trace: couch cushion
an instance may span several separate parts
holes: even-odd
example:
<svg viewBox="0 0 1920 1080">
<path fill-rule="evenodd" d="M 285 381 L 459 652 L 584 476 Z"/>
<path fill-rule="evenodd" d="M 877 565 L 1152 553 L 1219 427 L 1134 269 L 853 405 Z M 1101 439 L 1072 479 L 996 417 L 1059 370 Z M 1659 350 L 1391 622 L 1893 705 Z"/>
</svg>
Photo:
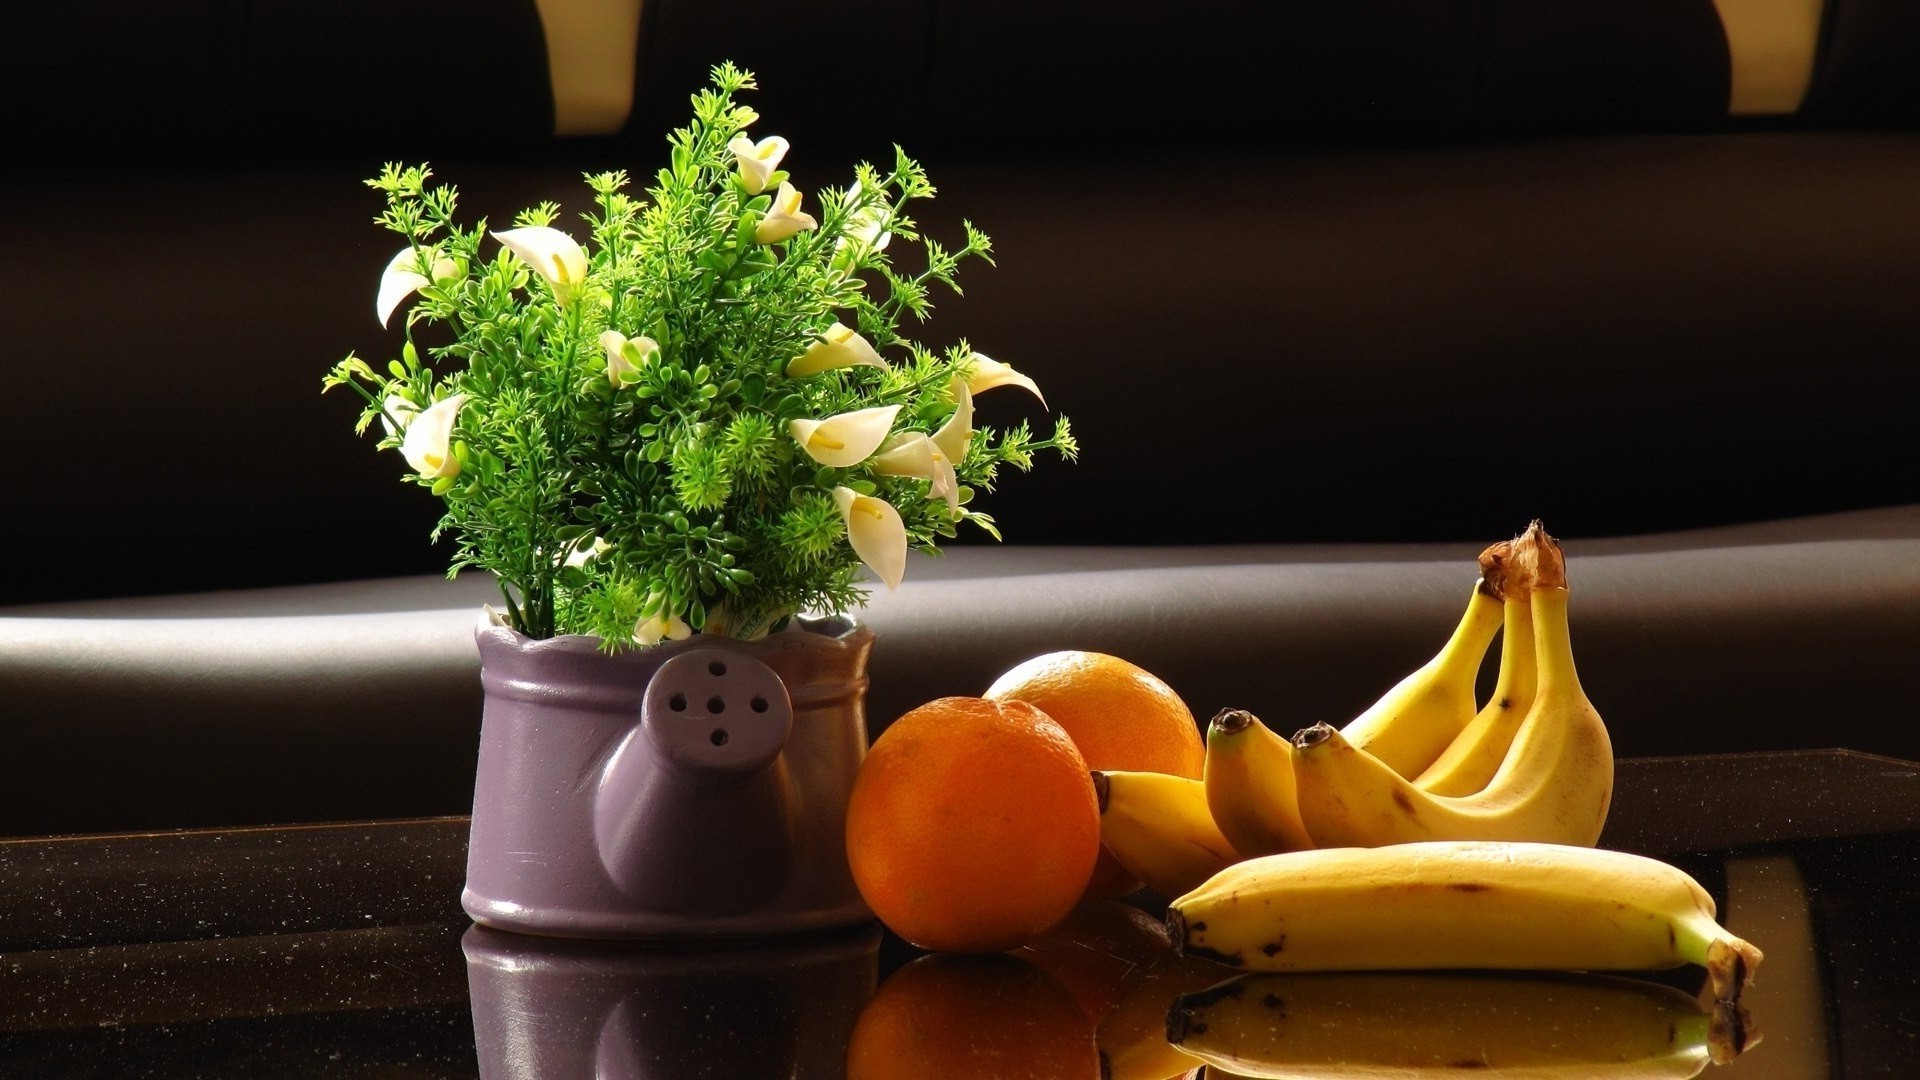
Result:
<svg viewBox="0 0 1920 1080">
<path fill-rule="evenodd" d="M 9 753 L 0 759 L 0 835 L 459 813 L 470 809 L 480 699 L 472 631 L 493 589 L 483 578 L 421 579 L 0 609 L 0 700 L 5 702 Z M 1119 654 L 1167 678 L 1203 722 L 1223 706 L 1247 707 L 1281 731 L 1350 716 L 1440 647 L 1467 600 L 1480 543 L 1400 545 L 1257 545 L 1180 548 L 968 548 L 913 562 L 899 591 L 875 597 L 862 616 L 876 631 L 868 725 L 876 733 L 907 708 L 939 695 L 980 693 L 1006 667 L 1038 652 L 1075 647 Z M 1920 505 L 1884 510 L 1636 538 L 1567 538 L 1575 646 L 1584 683 L 1624 755 L 1836 746 L 1920 759 L 1920 690 L 1903 668 L 1920 634 Z"/>
</svg>

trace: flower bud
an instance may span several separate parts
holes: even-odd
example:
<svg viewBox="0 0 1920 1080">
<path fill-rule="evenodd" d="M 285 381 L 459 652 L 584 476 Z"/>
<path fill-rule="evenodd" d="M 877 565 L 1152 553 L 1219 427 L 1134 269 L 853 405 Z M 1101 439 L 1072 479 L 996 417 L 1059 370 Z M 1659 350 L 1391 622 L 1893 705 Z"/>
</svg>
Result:
<svg viewBox="0 0 1920 1080">
<path fill-rule="evenodd" d="M 817 228 L 817 221 L 811 216 L 801 211 L 802 194 L 789 183 L 782 181 L 770 208 L 755 228 L 755 242 L 763 245 L 781 242 L 801 232 Z"/>
<path fill-rule="evenodd" d="M 846 525 L 850 545 L 865 564 L 893 591 L 903 579 L 908 542 L 904 522 L 895 508 L 882 499 L 861 494 L 841 485 L 833 490 L 832 495 Z"/>
<path fill-rule="evenodd" d="M 435 479 L 455 477 L 460 471 L 460 462 L 451 449 L 451 434 L 458 412 L 468 398 L 466 394 L 454 394 L 435 403 L 420 412 L 407 424 L 401 450 L 409 465 L 423 478 Z"/>
<path fill-rule="evenodd" d="M 776 171 L 789 148 L 787 140 L 778 136 L 769 136 L 756 143 L 743 134 L 735 136 L 729 143 L 728 148 L 735 156 L 743 183 L 749 195 L 758 195 L 764 191 L 772 174 Z"/>
</svg>

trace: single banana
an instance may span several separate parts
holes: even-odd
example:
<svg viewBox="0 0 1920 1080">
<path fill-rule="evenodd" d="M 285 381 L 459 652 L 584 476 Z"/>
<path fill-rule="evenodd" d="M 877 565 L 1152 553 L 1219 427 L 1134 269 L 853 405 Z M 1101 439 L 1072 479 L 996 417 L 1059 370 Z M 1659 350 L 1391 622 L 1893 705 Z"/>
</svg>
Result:
<svg viewBox="0 0 1920 1080">
<path fill-rule="evenodd" d="M 1763 957 L 1759 950 L 1718 925 L 1712 897 L 1684 871 L 1657 859 L 1613 850 L 1554 844 L 1476 841 L 1432 841 L 1373 848 L 1328 848 L 1260 857 L 1233 864 L 1168 905 L 1168 927 L 1176 950 L 1244 969 L 1280 972 L 1443 969 L 1648 971 L 1693 963 L 1706 968 L 1718 998 L 1735 1003 Z"/>
<path fill-rule="evenodd" d="M 1094 770 L 1092 774 L 1098 799 L 1102 844 L 1124 868 L 1150 888 L 1168 897 L 1185 893 L 1239 858 L 1214 822 L 1208 808 L 1203 781 L 1170 774 L 1148 771 Z"/>
<path fill-rule="evenodd" d="M 1472 795 L 1484 789 L 1503 763 L 1518 730 L 1532 704 L 1537 690 L 1537 670 L 1529 588 L 1525 582 L 1513 581 L 1505 588 L 1499 669 L 1490 699 L 1430 767 L 1415 778 L 1415 785 L 1433 795 L 1450 796 Z"/>
<path fill-rule="evenodd" d="M 1503 619 L 1503 605 L 1496 587 L 1483 576 L 1477 580 L 1468 605 L 1446 644 L 1433 658 L 1404 677 L 1364 711 L 1341 727 L 1346 740 L 1382 761 L 1404 777 L 1415 777 L 1431 765 L 1477 713 L 1476 681 L 1487 650 Z"/>
<path fill-rule="evenodd" d="M 1210 721 L 1206 735 L 1203 783 L 1210 814 L 1231 847 L 1243 857 L 1298 850 L 1313 846 L 1299 813 L 1295 792 L 1291 743 L 1244 709 L 1222 709 Z"/>
<path fill-rule="evenodd" d="M 1498 973 L 1396 973 L 1248 974 L 1178 998 L 1166 1016 L 1167 1040 L 1182 1051 L 1237 1075 L 1312 1080 L 1391 1076 L 1401 1078 L 1460 1076 L 1464 1070 L 1501 1077 L 1683 1080 L 1701 1073 L 1711 1061 L 1725 1062 L 1758 1040 L 1754 1034 L 1737 1046 L 1706 1005 L 1672 987 L 1617 976 Z"/>
<path fill-rule="evenodd" d="M 1321 723 L 1294 735 L 1296 801 L 1310 836 L 1319 847 L 1372 846 L 1426 840 L 1472 839 L 1530 841 L 1592 846 L 1598 840 L 1610 802 L 1613 780 L 1613 754 L 1605 725 L 1581 687 L 1574 664 L 1569 633 L 1564 562 L 1557 543 L 1535 522 L 1514 545 L 1514 562 L 1529 585 L 1538 673 L 1537 693 L 1499 770 L 1481 792 L 1465 796 L 1437 796 L 1424 791 L 1376 758 L 1354 747 L 1336 729 Z"/>
</svg>

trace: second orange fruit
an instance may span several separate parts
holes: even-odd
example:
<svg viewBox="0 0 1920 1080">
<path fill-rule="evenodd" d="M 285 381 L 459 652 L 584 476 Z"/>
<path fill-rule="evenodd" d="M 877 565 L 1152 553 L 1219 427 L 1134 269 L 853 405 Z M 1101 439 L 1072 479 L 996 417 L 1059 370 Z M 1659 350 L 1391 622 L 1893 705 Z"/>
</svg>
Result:
<svg viewBox="0 0 1920 1080">
<path fill-rule="evenodd" d="M 1032 705 L 967 697 L 946 697 L 925 703 L 901 716 L 875 740 L 857 774 L 848 803 L 846 825 L 847 855 L 856 886 L 877 917 L 907 942 L 932 951 L 998 952 L 1030 941 L 1066 917 L 1081 897 L 1101 849 L 1098 805 L 1088 767 L 1062 727 Z"/>
<path fill-rule="evenodd" d="M 1206 752 L 1199 726 L 1182 698 L 1165 681 L 1136 664 L 1111 654 L 1084 650 L 1060 650 L 1037 655 L 1004 672 L 983 695 L 995 701 L 1021 701 L 1035 706 L 1066 730 L 1090 769 L 1154 771 L 1200 779 Z M 1115 897 L 1129 892 L 1141 885 L 1103 849 L 1087 889 L 1089 897 Z"/>
</svg>

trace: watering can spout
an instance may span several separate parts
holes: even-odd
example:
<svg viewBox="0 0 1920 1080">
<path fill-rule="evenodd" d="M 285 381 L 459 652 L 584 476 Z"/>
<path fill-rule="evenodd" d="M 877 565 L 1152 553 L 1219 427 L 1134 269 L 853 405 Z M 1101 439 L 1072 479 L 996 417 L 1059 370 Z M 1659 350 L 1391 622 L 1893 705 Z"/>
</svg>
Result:
<svg viewBox="0 0 1920 1080">
<path fill-rule="evenodd" d="M 786 880 L 793 862 L 794 790 L 783 755 L 792 726 L 792 705 L 786 686 L 772 668 L 757 659 L 720 649 L 692 649 L 664 662 L 647 685 L 640 716 L 602 768 L 595 797 L 594 830 L 601 863 L 621 891 L 659 910 L 701 914 L 749 910 L 773 896 Z"/>
</svg>

